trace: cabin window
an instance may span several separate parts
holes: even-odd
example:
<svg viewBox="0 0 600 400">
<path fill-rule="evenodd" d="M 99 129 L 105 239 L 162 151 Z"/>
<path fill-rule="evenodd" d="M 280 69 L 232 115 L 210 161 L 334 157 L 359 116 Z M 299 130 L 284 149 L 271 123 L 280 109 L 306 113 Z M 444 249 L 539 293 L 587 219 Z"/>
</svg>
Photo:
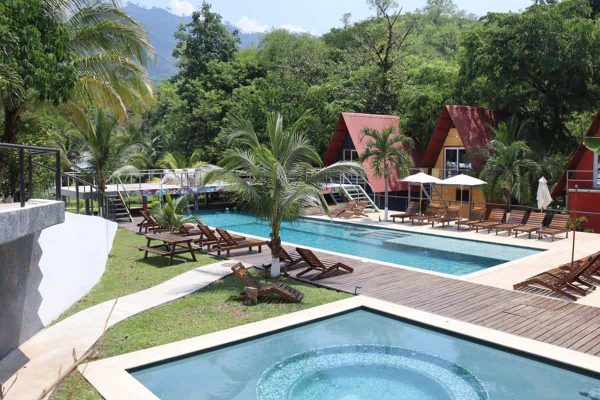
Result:
<svg viewBox="0 0 600 400">
<path fill-rule="evenodd" d="M 358 153 L 356 150 L 352 149 L 344 149 L 343 154 L 343 161 L 357 161 L 359 157 Z"/>
<path fill-rule="evenodd" d="M 456 189 L 455 200 L 457 202 L 470 202 L 470 190 L 467 189 L 465 190 Z"/>
<path fill-rule="evenodd" d="M 444 178 L 449 178 L 458 175 L 471 169 L 471 164 L 467 156 L 465 148 L 445 148 Z"/>
</svg>

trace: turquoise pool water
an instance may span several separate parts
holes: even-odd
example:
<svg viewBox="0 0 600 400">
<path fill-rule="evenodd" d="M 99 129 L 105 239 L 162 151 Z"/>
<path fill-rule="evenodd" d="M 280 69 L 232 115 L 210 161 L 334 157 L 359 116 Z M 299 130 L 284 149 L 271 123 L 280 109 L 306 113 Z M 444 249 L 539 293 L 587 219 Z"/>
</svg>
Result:
<svg viewBox="0 0 600 400">
<path fill-rule="evenodd" d="M 357 310 L 215 350 L 131 371 L 132 375 L 162 400 L 228 400 L 232 399 L 285 400 L 333 399 L 356 400 L 386 400 L 390 399 L 417 400 L 577 400 L 600 399 L 600 380 L 598 376 L 588 375 L 454 336 L 366 310 Z"/>
<path fill-rule="evenodd" d="M 463 275 L 471 273 L 537 253 L 541 250 L 522 247 L 492 244 L 478 241 L 457 239 L 378 228 L 302 218 L 294 222 L 287 222 L 283 224 L 281 235 L 283 241 L 305 246 L 423 269 L 454 275 Z M 207 225 L 219 227 L 234 231 L 269 238 L 270 230 L 268 223 L 252 216 L 234 212 L 203 212 L 197 214 Z"/>
</svg>

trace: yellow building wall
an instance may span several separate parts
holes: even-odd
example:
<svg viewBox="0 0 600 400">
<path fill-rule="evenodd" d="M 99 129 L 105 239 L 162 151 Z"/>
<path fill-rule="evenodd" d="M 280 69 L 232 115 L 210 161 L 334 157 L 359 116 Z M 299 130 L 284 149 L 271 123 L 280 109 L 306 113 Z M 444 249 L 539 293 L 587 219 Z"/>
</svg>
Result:
<svg viewBox="0 0 600 400">
<path fill-rule="evenodd" d="M 444 149 L 448 147 L 465 147 L 456 128 L 450 128 L 442 149 L 439 154 L 434 168 L 432 171 L 432 175 L 440 179 L 443 179 L 444 165 L 444 157 L 445 153 Z M 456 191 L 461 189 L 459 186 L 443 186 L 439 185 L 435 187 L 440 193 L 445 202 L 450 205 L 459 205 L 456 201 Z M 480 208 L 486 201 L 483 191 L 480 187 L 471 188 L 471 201 L 478 204 L 475 205 Z M 466 218 L 469 216 L 469 202 L 464 202 L 461 206 L 461 215 Z M 470 190 L 466 186 L 463 190 Z"/>
</svg>

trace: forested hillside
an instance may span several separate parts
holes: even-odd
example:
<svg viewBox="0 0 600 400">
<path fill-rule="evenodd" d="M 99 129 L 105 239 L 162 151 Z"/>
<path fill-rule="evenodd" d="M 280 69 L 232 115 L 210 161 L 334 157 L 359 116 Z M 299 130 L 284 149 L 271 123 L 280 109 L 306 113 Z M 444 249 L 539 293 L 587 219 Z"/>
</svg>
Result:
<svg viewBox="0 0 600 400">
<path fill-rule="evenodd" d="M 224 30 L 207 5 L 202 10 L 203 18 L 188 26 L 187 33 L 179 36 L 180 47 L 196 48 L 199 53 L 182 55 L 196 60 L 183 64 L 177 76 L 159 86 L 157 104 L 144 118 L 144 129 L 164 147 L 190 155 L 192 150 L 200 147 L 207 161 L 215 162 L 224 148 L 223 129 L 231 115 L 241 115 L 254 121 L 261 132 L 267 111 L 280 110 L 289 122 L 307 114 L 305 128 L 320 151 L 324 151 L 336 120 L 342 111 L 395 114 L 400 116 L 402 128 L 422 149 L 426 145 L 443 104 L 462 104 L 489 107 L 517 117 L 526 127 L 521 132 L 535 152 L 550 157 L 554 176 L 562 167 L 566 156 L 575 146 L 600 104 L 598 61 L 599 42 L 596 1 L 568 0 L 554 4 L 534 4 L 522 14 L 490 14 L 480 19 L 459 9 L 449 0 L 429 0 L 426 7 L 415 12 L 399 14 L 392 2 L 371 1 L 374 16 L 368 20 L 353 22 L 347 17 L 343 28 L 335 28 L 321 37 L 276 30 L 265 35 L 257 48 L 240 49 L 230 44 L 237 39 Z M 202 53 L 200 49 L 209 43 L 213 46 L 210 54 Z"/>
</svg>

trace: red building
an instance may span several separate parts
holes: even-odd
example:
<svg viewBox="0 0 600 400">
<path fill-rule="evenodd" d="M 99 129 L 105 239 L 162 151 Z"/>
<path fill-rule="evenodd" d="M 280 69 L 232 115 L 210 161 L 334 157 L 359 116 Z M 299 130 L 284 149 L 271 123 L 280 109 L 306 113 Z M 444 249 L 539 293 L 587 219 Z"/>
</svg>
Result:
<svg viewBox="0 0 600 400">
<path fill-rule="evenodd" d="M 585 216 L 588 220 L 587 228 L 590 228 L 597 232 L 600 232 L 600 165 L 599 154 L 589 150 L 585 145 L 580 145 L 573 155 L 561 177 L 556 184 L 553 191 L 553 197 L 565 195 L 567 208 L 571 214 L 576 210 L 579 215 Z M 587 133 L 587 137 L 600 137 L 600 111 L 599 111 Z M 575 185 L 579 187 L 575 195 Z"/>
<path fill-rule="evenodd" d="M 400 132 L 400 118 L 396 116 L 353 113 L 342 113 L 339 118 L 324 158 L 324 165 L 328 166 L 339 161 L 356 161 L 365 150 L 369 139 L 363 137 L 363 133 L 366 128 L 381 131 L 392 126 L 396 132 Z M 365 163 L 364 167 L 368 185 L 362 185 L 366 192 L 375 198 L 377 203 L 383 203 L 384 178 L 376 176 L 370 163 Z M 392 171 L 388 177 L 388 190 L 392 196 L 401 194 L 406 197 L 406 185 L 398 181 L 401 177 L 398 171 Z M 402 203 L 398 200 L 390 198 L 390 209 L 404 208 Z"/>
</svg>

